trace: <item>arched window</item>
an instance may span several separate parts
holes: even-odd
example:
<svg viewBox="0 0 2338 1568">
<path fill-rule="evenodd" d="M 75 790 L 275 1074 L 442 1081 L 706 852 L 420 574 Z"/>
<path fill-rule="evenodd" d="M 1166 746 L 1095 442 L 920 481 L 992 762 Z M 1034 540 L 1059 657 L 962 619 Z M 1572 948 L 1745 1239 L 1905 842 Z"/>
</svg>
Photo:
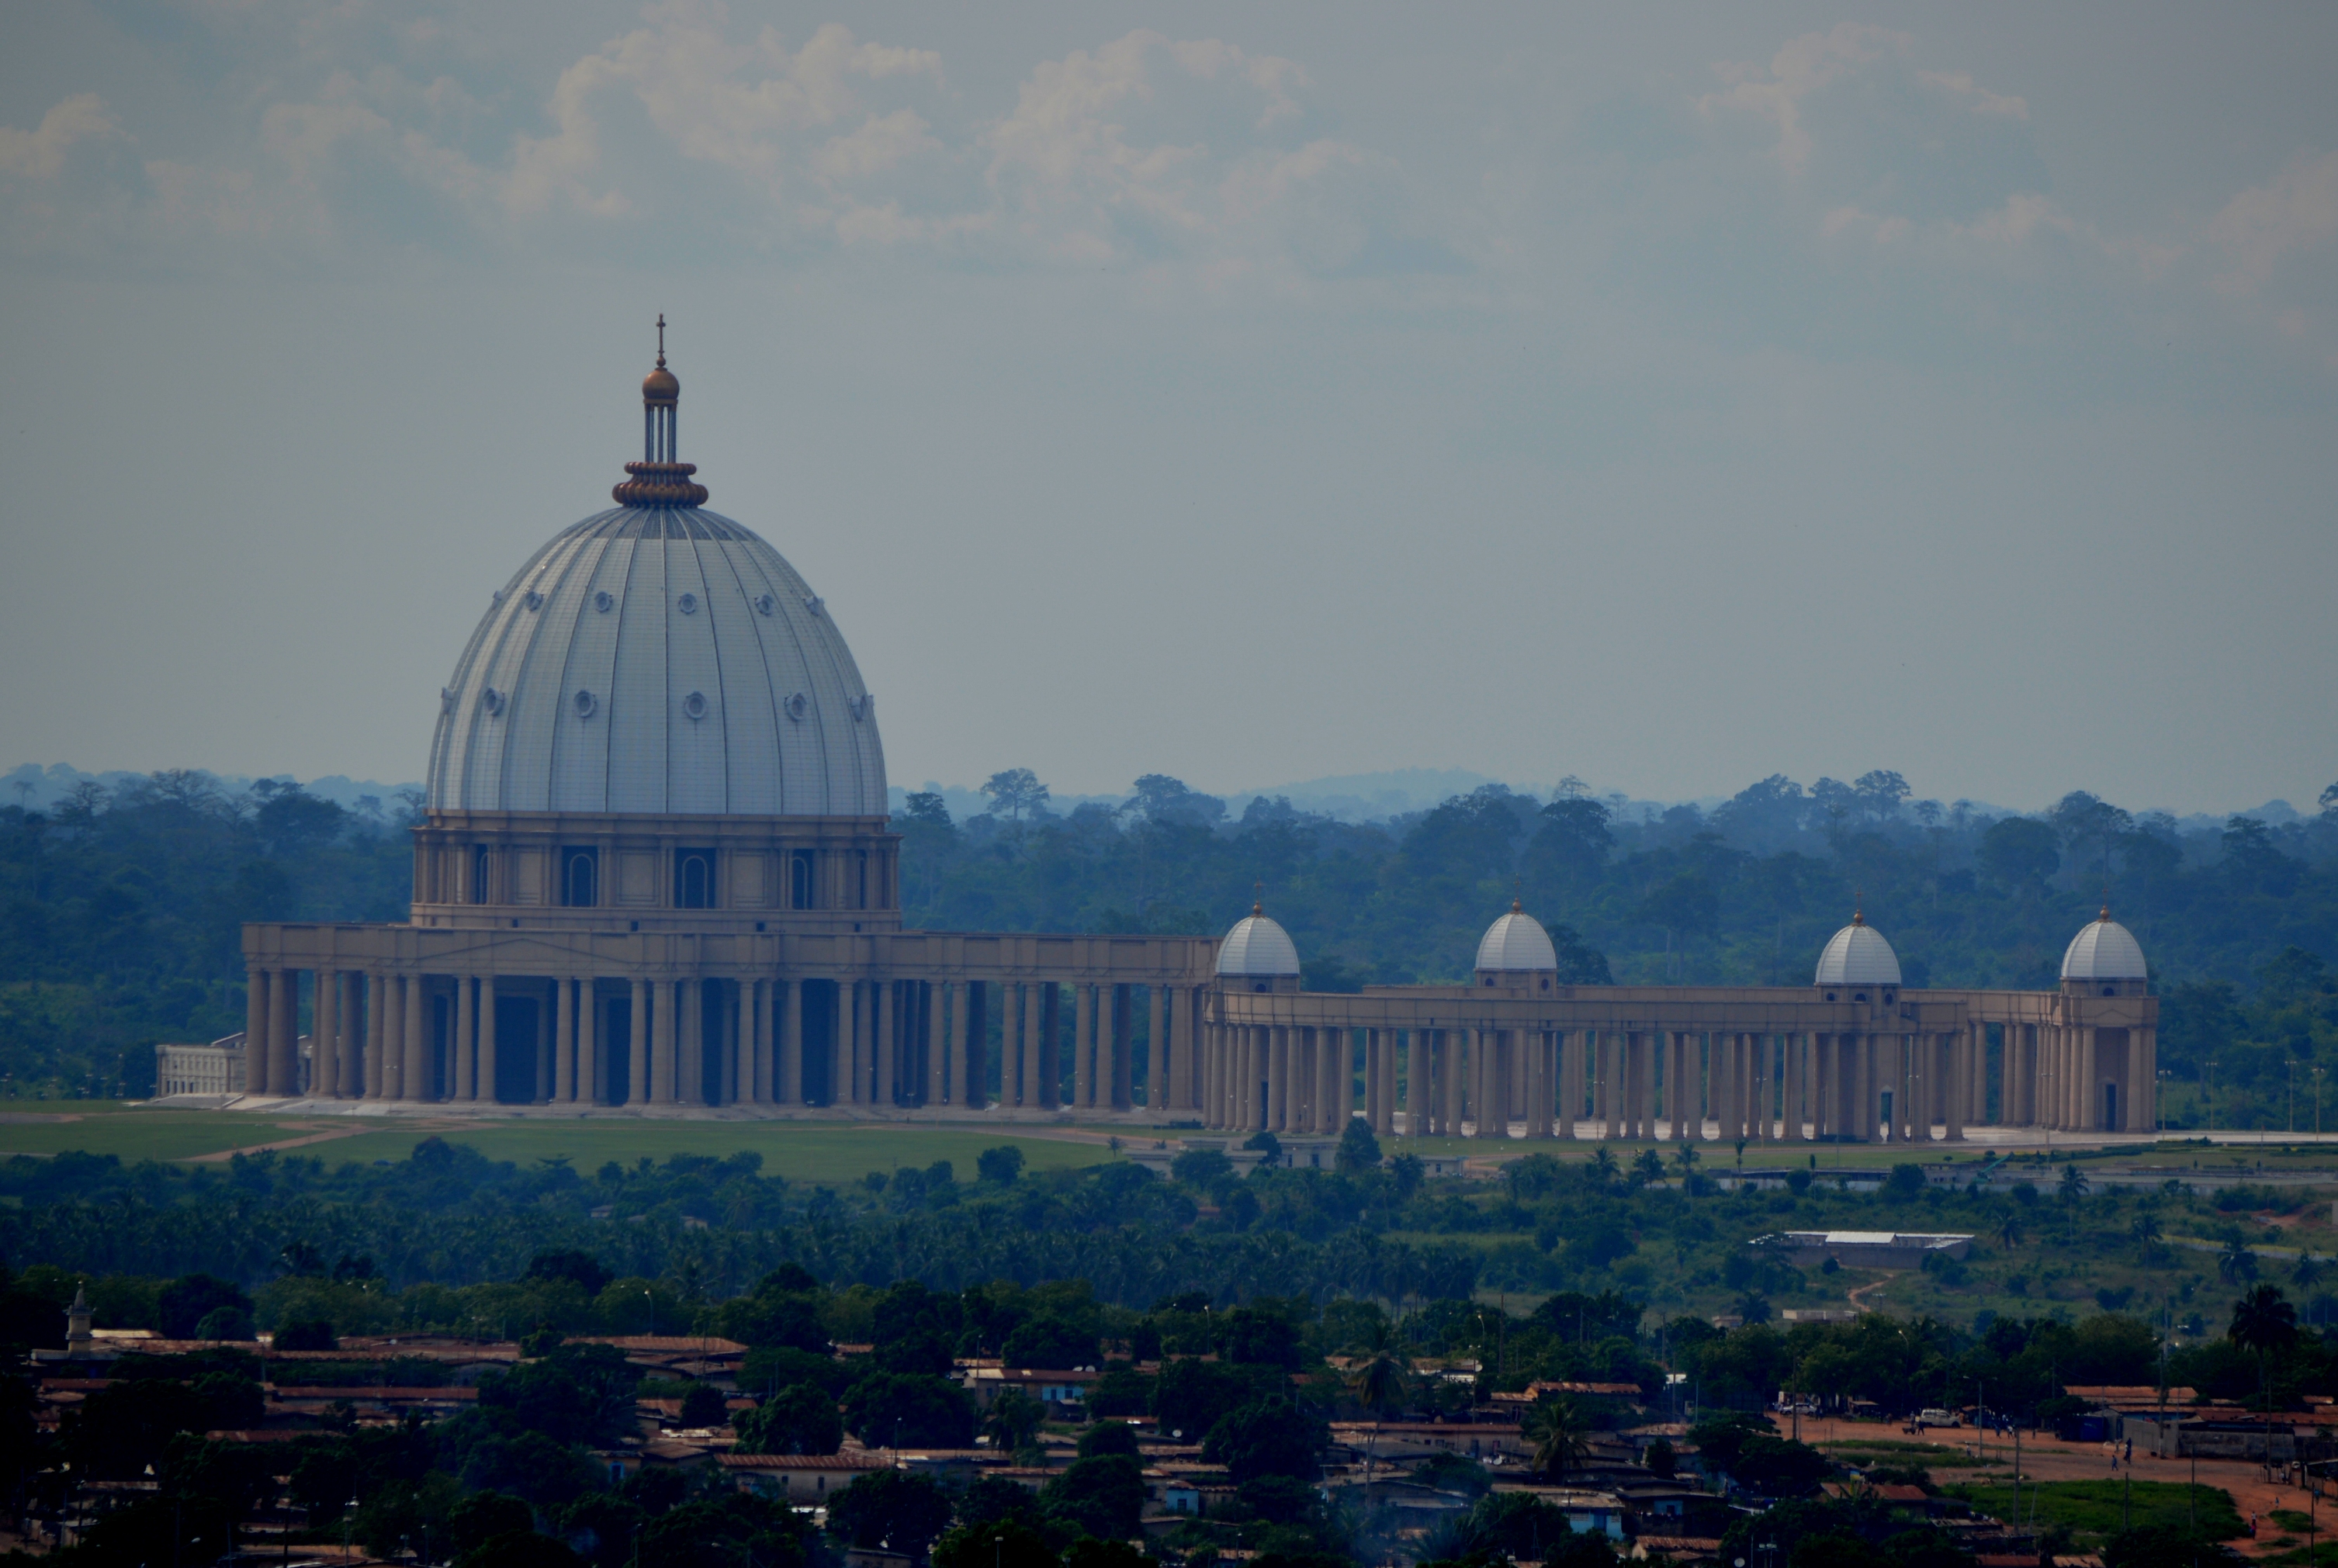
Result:
<svg viewBox="0 0 2338 1568">
<path fill-rule="evenodd" d="M 712 848 L 684 848 L 676 853 L 674 900 L 676 906 L 685 908 L 711 908 L 716 906 L 716 854 Z"/>
<path fill-rule="evenodd" d="M 561 901 L 565 906 L 574 907 L 592 907 L 597 905 L 597 849 L 586 847 L 567 847 L 562 852 Z"/>
<path fill-rule="evenodd" d="M 790 907 L 797 909 L 809 909 L 814 906 L 813 886 L 813 857 L 810 851 L 797 851 L 791 856 Z"/>
<path fill-rule="evenodd" d="M 491 852 L 486 847 L 474 847 L 472 857 L 470 903 L 483 905 L 490 902 L 491 864 Z"/>
</svg>

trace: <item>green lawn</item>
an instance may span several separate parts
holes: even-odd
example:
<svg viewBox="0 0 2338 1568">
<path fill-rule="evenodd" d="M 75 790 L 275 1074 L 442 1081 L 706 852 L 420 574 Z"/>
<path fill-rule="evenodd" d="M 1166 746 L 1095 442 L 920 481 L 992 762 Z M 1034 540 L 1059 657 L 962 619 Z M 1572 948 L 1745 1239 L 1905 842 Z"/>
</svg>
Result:
<svg viewBox="0 0 2338 1568">
<path fill-rule="evenodd" d="M 0 1154 L 52 1154 L 69 1150 L 116 1154 L 128 1162 L 144 1159 L 180 1160 L 319 1133 L 352 1132 L 290 1152 L 331 1161 L 402 1160 L 424 1137 L 437 1136 L 477 1148 L 492 1159 L 525 1161 L 563 1157 L 587 1172 L 612 1159 L 622 1163 L 688 1152 L 722 1157 L 749 1149 L 762 1154 L 764 1172 L 800 1181 L 842 1184 L 874 1171 L 949 1160 L 961 1179 L 972 1180 L 976 1157 L 984 1149 L 1011 1143 L 1023 1149 L 1028 1171 L 1087 1166 L 1115 1157 L 1104 1143 L 1046 1136 L 1030 1129 L 771 1122 L 700 1122 L 604 1118 L 551 1121 L 530 1119 L 352 1120 L 338 1117 L 275 1117 L 245 1113 L 108 1106 L 0 1122 Z"/>
<path fill-rule="evenodd" d="M 2018 1503 L 2011 1484 L 1955 1483 L 1942 1486 L 1944 1493 L 1968 1501 L 1979 1511 L 2009 1523 L 2027 1524 L 2033 1516 L 2041 1526 L 2063 1525 L 2083 1543 L 2097 1544 L 2121 1530 L 2125 1517 L 2137 1525 L 2186 1528 L 2193 1524 L 2210 1539 L 2225 1540 L 2245 1534 L 2245 1526 L 2226 1492 L 2210 1485 L 2105 1479 L 2023 1485 Z"/>
</svg>

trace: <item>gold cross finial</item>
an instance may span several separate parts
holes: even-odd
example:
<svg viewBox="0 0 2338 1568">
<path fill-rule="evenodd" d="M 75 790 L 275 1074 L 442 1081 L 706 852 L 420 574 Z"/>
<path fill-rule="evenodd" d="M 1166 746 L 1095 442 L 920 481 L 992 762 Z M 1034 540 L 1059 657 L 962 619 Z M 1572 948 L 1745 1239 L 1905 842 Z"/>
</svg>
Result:
<svg viewBox="0 0 2338 1568">
<path fill-rule="evenodd" d="M 662 311 L 658 316 L 656 325 L 658 337 L 657 367 L 663 368 L 665 364 L 663 346 L 663 333 L 666 326 Z"/>
<path fill-rule="evenodd" d="M 1514 877 L 1514 897 L 1511 913 L 1515 914 L 1522 913 L 1522 876 Z"/>
<path fill-rule="evenodd" d="M 1863 925 L 1863 889 L 1854 889 L 1854 915 L 1852 924 L 1856 926 Z"/>
<path fill-rule="evenodd" d="M 1262 914 L 1262 879 L 1254 881 L 1254 900 L 1252 913 L 1254 916 Z"/>
</svg>

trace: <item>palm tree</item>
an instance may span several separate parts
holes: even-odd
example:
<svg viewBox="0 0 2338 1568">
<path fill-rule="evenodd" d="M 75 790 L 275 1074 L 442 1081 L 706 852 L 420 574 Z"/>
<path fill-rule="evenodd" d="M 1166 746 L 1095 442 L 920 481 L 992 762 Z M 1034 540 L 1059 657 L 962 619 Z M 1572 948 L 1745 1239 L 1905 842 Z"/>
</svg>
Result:
<svg viewBox="0 0 2338 1568">
<path fill-rule="evenodd" d="M 1694 1144 L 1682 1144 L 1672 1157 L 1684 1180 L 1690 1174 L 1701 1157 Z"/>
<path fill-rule="evenodd" d="M 2138 1244 L 2142 1261 L 2147 1265 L 2157 1250 L 2157 1244 L 2164 1235 L 2164 1228 L 2156 1212 L 2146 1210 L 2137 1215 L 2130 1227 L 2131 1234 Z"/>
<path fill-rule="evenodd" d="M 2256 1285 L 2235 1302 L 2226 1338 L 2235 1345 L 2257 1355 L 2266 1414 L 2270 1411 L 2269 1356 L 2273 1351 L 2288 1348 L 2297 1339 L 2296 1309 L 2286 1300 L 2280 1288 L 2268 1282 Z"/>
<path fill-rule="evenodd" d="M 1602 1184 L 1612 1184 L 1619 1175 L 1619 1168 L 1614 1153 L 1604 1144 L 1596 1149 L 1589 1162 L 1589 1169 Z"/>
<path fill-rule="evenodd" d="M 1405 1385 L 1404 1367 L 1396 1353 L 1393 1335 L 1385 1319 L 1375 1320 L 1367 1341 L 1367 1357 L 1351 1370 L 1348 1382 L 1360 1402 L 1374 1412 L 1374 1446 L 1388 1407 L 1401 1398 Z M 1369 1483 L 1371 1455 L 1368 1450 L 1366 1475 Z"/>
<path fill-rule="evenodd" d="M 2309 1251 L 2301 1251 L 2291 1271 L 2292 1282 L 2296 1284 L 2303 1289 L 2309 1289 L 2322 1279 L 2325 1272 L 2323 1263 Z"/>
<path fill-rule="evenodd" d="M 1644 1150 L 1634 1161 L 1631 1168 L 1633 1174 L 1643 1187 L 1651 1185 L 1664 1178 L 1664 1159 L 1654 1148 Z"/>
<path fill-rule="evenodd" d="M 1011 1387 L 1001 1390 L 992 1402 L 983 1425 L 985 1433 L 991 1436 L 996 1450 L 1011 1453 L 1031 1445 L 1046 1414 L 1041 1403 L 1023 1388 Z"/>
<path fill-rule="evenodd" d="M 1528 1415 L 1523 1435 L 1535 1445 L 1530 1462 L 1535 1472 L 1558 1479 L 1585 1458 L 1589 1447 L 1588 1425 L 1571 1398 L 1560 1396 L 1540 1401 Z"/>
<path fill-rule="evenodd" d="M 2067 1165 L 2058 1186 L 2058 1195 L 2067 1202 L 2073 1202 L 2087 1196 L 2092 1188 L 2088 1178 L 2074 1161 Z"/>
<path fill-rule="evenodd" d="M 2237 1228 L 2228 1230 L 2224 1249 L 2217 1259 L 2220 1275 L 2229 1283 L 2241 1283 L 2254 1279 L 2258 1271 L 2258 1259 Z"/>
<path fill-rule="evenodd" d="M 2000 1215 L 1996 1229 L 1996 1234 L 2002 1246 L 2009 1250 L 2018 1247 L 2023 1238 L 2023 1227 L 2019 1212 L 2009 1209 Z"/>
</svg>

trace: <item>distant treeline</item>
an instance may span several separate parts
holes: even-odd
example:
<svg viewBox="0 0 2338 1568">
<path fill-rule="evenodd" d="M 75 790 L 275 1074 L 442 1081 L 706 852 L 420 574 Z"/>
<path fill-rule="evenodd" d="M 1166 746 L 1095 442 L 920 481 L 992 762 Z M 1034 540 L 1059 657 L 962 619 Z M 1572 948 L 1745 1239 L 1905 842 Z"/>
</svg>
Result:
<svg viewBox="0 0 2338 1568">
<path fill-rule="evenodd" d="M 2169 1103 L 2191 1123 L 2213 1058 L 2220 1125 L 2312 1125 L 2314 1066 L 2338 1061 L 2338 785 L 2323 794 L 2320 816 L 2278 826 L 2240 816 L 2206 833 L 2074 792 L 2040 816 L 1990 817 L 1964 803 L 1920 800 L 1889 770 L 1808 787 L 1773 775 L 1707 814 L 1690 805 L 1630 820 L 1568 779 L 1547 801 L 1493 785 L 1387 823 L 1349 824 L 1261 798 L 1231 820 L 1222 802 L 1160 774 L 1139 779 L 1127 802 L 1052 814 L 1045 784 L 1023 769 L 990 779 L 991 811 L 954 823 L 936 796 L 912 795 L 903 816 L 905 916 L 913 926 L 1218 932 L 1261 897 L 1297 940 L 1313 988 L 1451 979 L 1466 973 L 1482 928 L 1516 897 L 1551 926 L 1576 982 L 1804 984 L 1819 946 L 1856 905 L 1893 940 L 1911 985 L 2051 986 L 2067 940 L 2107 897 L 2146 948 L 2166 1004 L 2161 1060 L 2178 1078 Z M 246 919 L 401 919 L 410 891 L 412 799 L 344 808 L 275 781 L 231 796 L 200 773 L 171 771 L 111 792 L 89 784 L 50 811 L 0 810 L 0 1093 L 142 1093 L 151 1084 L 153 1040 L 212 1038 L 241 1025 L 238 926 Z"/>
</svg>

